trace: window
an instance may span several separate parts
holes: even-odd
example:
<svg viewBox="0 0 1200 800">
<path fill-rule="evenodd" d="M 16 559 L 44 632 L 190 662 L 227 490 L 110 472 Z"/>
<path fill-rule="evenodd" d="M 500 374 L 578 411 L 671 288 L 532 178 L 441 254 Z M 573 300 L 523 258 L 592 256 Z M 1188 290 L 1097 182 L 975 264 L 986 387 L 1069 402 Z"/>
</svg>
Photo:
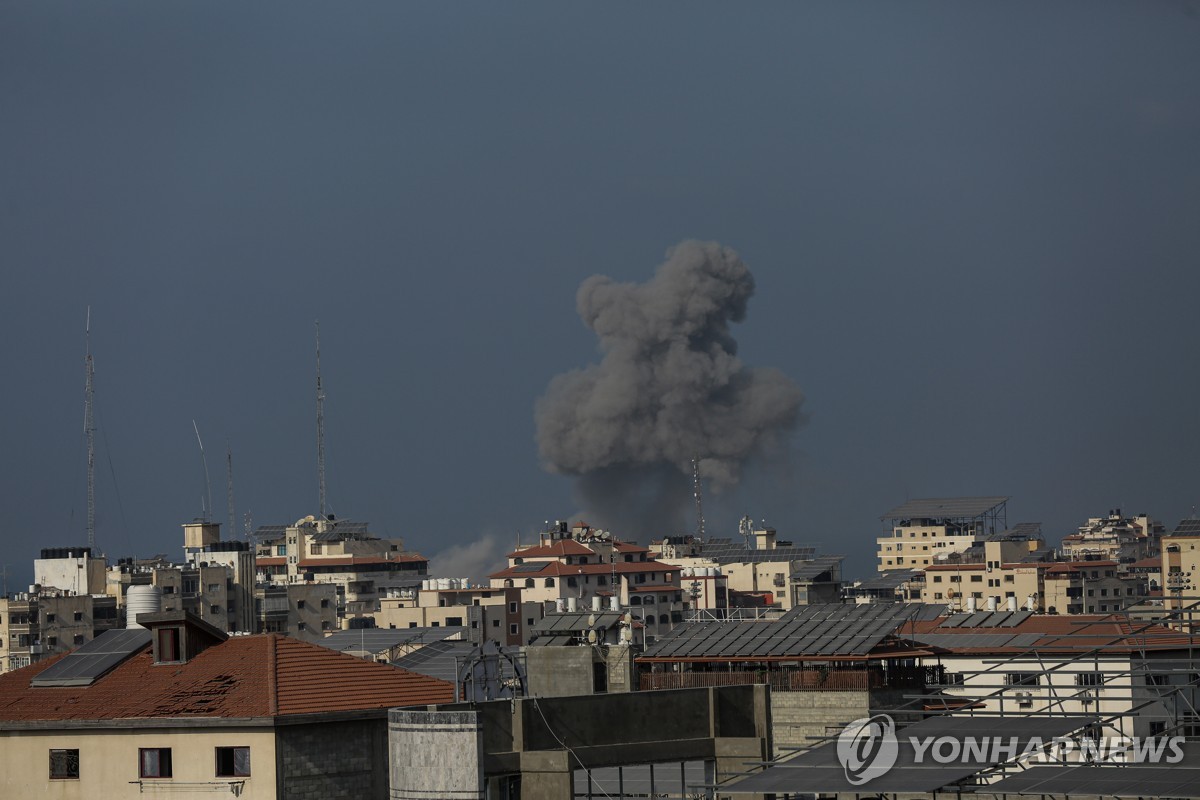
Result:
<svg viewBox="0 0 1200 800">
<path fill-rule="evenodd" d="M 250 747 L 216 747 L 216 777 L 247 777 L 251 776 L 250 765 Z"/>
<path fill-rule="evenodd" d="M 1088 673 L 1080 673 L 1075 676 L 1077 686 L 1100 686 L 1104 684 L 1103 674 L 1099 672 L 1092 672 Z"/>
<path fill-rule="evenodd" d="M 970 582 L 982 582 L 983 578 L 981 575 L 970 575 Z"/>
<path fill-rule="evenodd" d="M 79 749 L 50 749 L 49 754 L 49 779 L 79 779 Z"/>
<path fill-rule="evenodd" d="M 493 623 L 493 627 L 499 627 L 500 625 L 500 621 L 499 619 L 495 619 L 491 622 Z"/>
<path fill-rule="evenodd" d="M 207 591 L 210 593 L 215 593 L 220 591 L 222 587 L 220 583 L 208 583 L 207 586 Z"/>
<path fill-rule="evenodd" d="M 509 613 L 513 614 L 517 613 L 518 609 L 518 604 L 515 602 L 509 602 Z"/>
<path fill-rule="evenodd" d="M 567 577 L 567 587 L 575 587 L 578 585 L 577 580 L 574 576 Z"/>
<path fill-rule="evenodd" d="M 139 748 L 139 778 L 172 778 L 171 748 Z"/>
<path fill-rule="evenodd" d="M 297 609 L 304 609 L 305 607 L 305 601 L 303 600 L 298 600 L 296 605 Z"/>
<path fill-rule="evenodd" d="M 74 621 L 78 622 L 82 621 L 83 617 L 83 613 L 80 611 L 75 611 L 73 617 L 74 615 Z"/>
<path fill-rule="evenodd" d="M 297 626 L 297 630 L 300 631 L 305 631 L 306 629 L 306 623 L 302 622 L 300 622 Z"/>
<path fill-rule="evenodd" d="M 84 634 L 75 634 L 73 638 L 73 644 L 77 646 L 84 644 L 85 638 Z"/>
<path fill-rule="evenodd" d="M 545 588 L 551 588 L 555 587 L 555 578 L 545 578 Z"/>
<path fill-rule="evenodd" d="M 329 607 L 329 600 L 327 599 L 322 599 L 320 602 L 320 606 L 323 610 L 324 609 Z"/>
<path fill-rule="evenodd" d="M 509 631 L 511 635 L 517 635 L 519 630 L 519 626 L 515 623 L 511 623 L 509 627 Z"/>
<path fill-rule="evenodd" d="M 52 624 L 56 622 L 56 614 L 52 613 L 47 613 L 45 617 L 45 624 Z"/>
<path fill-rule="evenodd" d="M 1040 677 L 1038 673 L 1030 672 L 1015 672 L 1007 674 L 1006 679 L 1007 686 L 1037 686 L 1040 682 Z"/>
</svg>

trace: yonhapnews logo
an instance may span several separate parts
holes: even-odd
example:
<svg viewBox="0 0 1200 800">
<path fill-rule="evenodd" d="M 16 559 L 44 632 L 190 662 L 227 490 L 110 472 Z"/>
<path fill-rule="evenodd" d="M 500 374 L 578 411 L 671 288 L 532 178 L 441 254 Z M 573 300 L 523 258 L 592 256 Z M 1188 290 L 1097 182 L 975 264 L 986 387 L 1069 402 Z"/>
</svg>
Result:
<svg viewBox="0 0 1200 800">
<path fill-rule="evenodd" d="M 1011 736 L 910 736 L 900 739 L 897 735 L 894 721 L 889 715 L 881 714 L 850 722 L 837 739 L 837 754 L 849 784 L 859 786 L 887 773 L 897 763 L 901 742 L 911 748 L 913 764 L 994 763 L 1016 760 L 1038 763 L 1176 764 L 1183 760 L 1183 737 L 1054 737 L 1048 740 L 1037 736 L 1026 738 Z"/>
<path fill-rule="evenodd" d="M 899 750 L 894 721 L 886 713 L 856 720 L 848 724 L 839 736 L 837 744 L 837 753 L 848 782 L 853 785 L 860 785 L 888 772 L 896 762 Z"/>
</svg>

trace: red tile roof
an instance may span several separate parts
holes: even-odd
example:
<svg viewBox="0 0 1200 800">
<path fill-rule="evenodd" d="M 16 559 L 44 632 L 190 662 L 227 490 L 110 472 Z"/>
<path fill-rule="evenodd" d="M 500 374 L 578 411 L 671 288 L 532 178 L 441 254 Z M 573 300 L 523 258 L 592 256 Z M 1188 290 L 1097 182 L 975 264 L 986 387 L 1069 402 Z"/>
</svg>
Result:
<svg viewBox="0 0 1200 800">
<path fill-rule="evenodd" d="M 31 687 L 31 680 L 66 654 L 0 676 L 0 728 L 5 721 L 188 718 L 247 718 L 372 709 L 449 702 L 455 699 L 455 687 L 450 683 L 390 666 L 370 662 L 278 634 L 233 637 L 207 649 L 182 665 L 153 665 L 149 649 L 129 659 L 88 687 Z"/>
<path fill-rule="evenodd" d="M 282 556 L 277 557 L 260 557 L 256 558 L 256 565 L 261 566 L 281 566 L 286 564 L 286 557 Z"/>
<path fill-rule="evenodd" d="M 597 554 L 592 549 L 573 539 L 560 539 L 549 545 L 537 545 L 517 550 L 508 554 L 507 558 L 550 557 L 557 557 L 571 555 L 592 555 Z"/>
<path fill-rule="evenodd" d="M 665 573 L 681 572 L 681 567 L 657 561 L 646 561 L 644 562 L 623 562 L 576 565 L 569 565 L 559 562 L 547 562 L 543 569 L 536 571 L 521 571 L 521 566 L 508 568 L 504 570 L 490 574 L 488 578 L 537 578 L 566 576 L 587 574 L 636 573 L 660 572 Z"/>
<path fill-rule="evenodd" d="M 420 562 L 425 563 L 429 560 L 418 554 L 398 553 L 390 557 L 372 556 L 340 556 L 307 558 L 297 563 L 300 569 L 318 566 L 368 566 L 395 563 L 409 563 Z"/>
</svg>

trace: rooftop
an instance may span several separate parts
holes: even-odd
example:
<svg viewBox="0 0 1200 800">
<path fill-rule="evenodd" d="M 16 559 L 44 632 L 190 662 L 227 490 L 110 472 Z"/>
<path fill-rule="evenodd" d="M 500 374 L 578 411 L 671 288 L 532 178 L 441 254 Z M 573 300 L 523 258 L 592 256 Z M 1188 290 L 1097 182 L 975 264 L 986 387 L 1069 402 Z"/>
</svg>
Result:
<svg viewBox="0 0 1200 800">
<path fill-rule="evenodd" d="M 374 709 L 452 701 L 456 693 L 452 684 L 356 658 L 279 634 L 234 637 L 206 649 L 185 663 L 153 665 L 148 643 L 136 654 L 89 686 L 33 687 L 30 682 L 69 653 L 0 676 L 0 730 L 12 723 L 36 721 L 85 721 L 127 719 L 197 718 L 270 718 L 301 714 Z"/>
<path fill-rule="evenodd" d="M 978 518 L 1003 506 L 1010 498 L 1006 496 L 988 496 L 984 497 L 934 498 L 910 500 L 881 516 L 882 520 L 921 519 L 947 519 L 962 520 Z"/>
</svg>

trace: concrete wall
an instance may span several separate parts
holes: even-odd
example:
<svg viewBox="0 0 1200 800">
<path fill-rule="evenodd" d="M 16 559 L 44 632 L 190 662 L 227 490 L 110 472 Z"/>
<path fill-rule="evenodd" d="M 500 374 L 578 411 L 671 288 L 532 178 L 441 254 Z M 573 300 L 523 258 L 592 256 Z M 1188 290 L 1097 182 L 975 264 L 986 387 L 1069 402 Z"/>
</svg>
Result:
<svg viewBox="0 0 1200 800">
<path fill-rule="evenodd" d="M 263 728 L 225 728 L 202 731 L 186 728 L 152 729 L 12 731 L 0 732 L 0 798 L 38 798 L 42 800 L 93 800 L 97 798 L 140 798 L 148 794 L 166 796 L 168 792 L 186 790 L 182 784 L 244 781 L 241 800 L 266 800 L 277 797 L 273 731 Z M 145 792 L 139 785 L 138 748 L 171 748 L 174 775 L 169 779 L 145 779 Z M 215 776 L 215 747 L 249 747 L 251 751 L 251 776 L 244 778 L 219 778 Z M 50 749 L 74 749 L 79 751 L 79 779 L 49 779 L 49 753 Z"/>
<path fill-rule="evenodd" d="M 386 800 L 388 793 L 388 743 L 386 718 L 355 721 L 281 726 L 276 741 L 278 768 L 281 777 L 280 800 Z"/>
<path fill-rule="evenodd" d="M 866 691 L 801 691 L 797 692 L 772 692 L 771 697 L 771 713 L 775 748 L 809 746 L 813 744 L 813 737 L 822 737 L 839 730 L 847 723 L 867 716 L 870 703 L 870 693 Z"/>
<path fill-rule="evenodd" d="M 480 714 L 475 711 L 415 711 L 395 709 L 389 712 L 390 798 L 394 800 L 484 800 L 483 741 Z"/>
<path fill-rule="evenodd" d="M 577 647 L 533 646 L 525 648 L 528 689 L 530 695 L 541 697 L 558 697 L 582 695 L 591 695 L 593 691 L 593 647 Z"/>
</svg>

